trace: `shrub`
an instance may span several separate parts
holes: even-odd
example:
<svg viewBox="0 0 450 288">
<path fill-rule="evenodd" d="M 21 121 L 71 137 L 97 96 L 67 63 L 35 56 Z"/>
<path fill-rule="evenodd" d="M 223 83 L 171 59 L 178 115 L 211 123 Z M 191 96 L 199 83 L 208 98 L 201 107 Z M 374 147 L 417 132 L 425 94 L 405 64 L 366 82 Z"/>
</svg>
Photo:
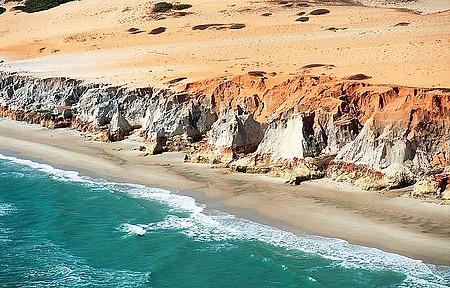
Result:
<svg viewBox="0 0 450 288">
<path fill-rule="evenodd" d="M 15 6 L 11 9 L 14 11 L 21 11 L 26 12 L 26 6 L 25 6 L 19 5 L 21 6 Z"/>
<path fill-rule="evenodd" d="M 160 13 L 169 12 L 167 11 L 174 10 L 183 10 L 191 8 L 193 6 L 190 4 L 174 4 L 166 2 L 159 2 L 155 4 L 153 8 L 153 12 Z"/>
<path fill-rule="evenodd" d="M 173 10 L 183 10 L 191 8 L 193 6 L 190 4 L 174 4 L 172 7 Z"/>
<path fill-rule="evenodd" d="M 246 27 L 246 25 L 241 23 L 233 23 L 232 25 L 231 23 L 230 29 L 241 29 Z"/>
<path fill-rule="evenodd" d="M 70 2 L 75 0 L 26 0 L 25 5 L 23 6 L 18 6 L 14 7 L 14 9 L 23 11 L 29 13 L 39 12 L 42 11 L 50 9 L 65 3 Z"/>
<path fill-rule="evenodd" d="M 166 31 L 167 28 L 165 27 L 159 27 L 154 29 L 153 29 L 147 34 L 150 34 L 155 35 L 160 34 Z"/>
<path fill-rule="evenodd" d="M 347 78 L 349 80 L 366 80 L 371 78 L 373 77 L 363 74 L 359 73 L 361 74 L 358 74 L 352 75 Z"/>
<path fill-rule="evenodd" d="M 323 9 L 318 9 L 314 10 L 309 13 L 311 15 L 322 15 L 330 13 L 330 10 L 326 9 L 325 9 L 321 8 Z"/>
<path fill-rule="evenodd" d="M 172 9 L 173 7 L 174 6 L 170 3 L 166 2 L 158 2 L 160 3 L 156 3 L 153 8 L 153 12 L 162 13 L 162 12 L 166 12 Z"/>
<path fill-rule="evenodd" d="M 308 17 L 303 16 L 298 18 L 294 21 L 305 22 L 309 21 L 309 17 Z"/>
</svg>

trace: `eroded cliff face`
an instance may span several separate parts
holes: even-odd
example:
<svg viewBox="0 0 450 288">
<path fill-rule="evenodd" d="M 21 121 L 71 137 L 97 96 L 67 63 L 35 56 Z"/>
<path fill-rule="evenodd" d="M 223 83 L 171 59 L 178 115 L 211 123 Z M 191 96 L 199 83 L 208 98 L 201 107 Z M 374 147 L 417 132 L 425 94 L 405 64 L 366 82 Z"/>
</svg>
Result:
<svg viewBox="0 0 450 288">
<path fill-rule="evenodd" d="M 154 134 L 170 137 L 181 135 L 197 139 L 206 133 L 217 118 L 216 114 L 209 106 L 192 99 L 185 93 L 177 93 L 164 89 L 142 88 L 130 90 L 124 87 L 102 84 L 91 84 L 76 80 L 64 78 L 39 79 L 27 76 L 0 74 L 0 115 L 16 120 L 39 124 L 50 128 L 61 127 L 71 127 L 84 132 L 88 132 L 95 140 L 110 141 L 116 141 L 121 140 L 134 130 L 139 128 L 146 141 L 151 142 Z M 64 117 L 64 109 L 72 111 L 69 117 Z"/>
<path fill-rule="evenodd" d="M 261 142 L 253 153 L 237 157 L 232 160 L 228 157 L 222 159 L 219 152 L 215 162 L 225 162 L 234 170 L 255 173 L 269 173 L 285 177 L 292 183 L 299 183 L 305 180 L 325 176 L 341 181 L 349 181 L 362 188 L 369 190 L 401 187 L 415 183 L 418 179 L 431 179 L 430 175 L 447 175 L 445 170 L 450 163 L 450 97 L 449 90 L 429 89 L 369 84 L 365 82 L 319 76 L 300 75 L 275 84 L 271 76 L 263 74 L 258 76 L 246 75 L 222 80 L 218 83 L 213 81 L 189 84 L 187 89 L 204 94 L 206 98 L 214 99 L 213 105 L 232 108 L 239 107 L 253 114 L 256 120 L 269 123 Z M 210 151 L 215 141 L 210 141 L 201 147 L 205 151 Z M 435 193 L 442 193 L 436 181 L 430 180 L 434 183 Z"/>
<path fill-rule="evenodd" d="M 130 89 L 63 78 L 38 79 L 27 76 L 0 74 L 0 115 L 17 120 L 39 123 L 50 128 L 70 126 L 84 132 L 99 140 L 118 141 L 133 133 L 141 135 L 148 153 L 181 150 L 187 151 L 187 161 L 217 163 L 241 172 L 268 173 L 286 178 L 292 183 L 297 184 L 304 180 L 327 176 L 333 179 L 352 182 L 356 185 L 369 190 L 398 187 L 412 184 L 419 180 L 433 183 L 436 193 L 442 196 L 448 185 L 433 179 L 447 179 L 450 162 L 450 91 L 371 84 L 360 81 L 333 78 L 325 76 L 301 75 L 285 79 L 258 71 L 234 77 L 214 79 L 187 84 L 183 89 L 177 91 L 151 88 Z M 70 113 L 59 110 L 70 106 Z"/>
</svg>

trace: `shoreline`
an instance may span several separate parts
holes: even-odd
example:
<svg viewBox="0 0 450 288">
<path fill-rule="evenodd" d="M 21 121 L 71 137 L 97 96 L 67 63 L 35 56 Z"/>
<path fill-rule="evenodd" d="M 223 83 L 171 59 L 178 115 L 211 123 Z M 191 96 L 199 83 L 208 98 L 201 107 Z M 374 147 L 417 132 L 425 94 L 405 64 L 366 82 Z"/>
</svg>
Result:
<svg viewBox="0 0 450 288">
<path fill-rule="evenodd" d="M 226 169 L 212 169 L 206 164 L 183 163 L 183 153 L 166 153 L 161 155 L 144 157 L 142 152 L 133 149 L 139 144 L 128 140 L 111 143 L 94 142 L 88 141 L 77 132 L 65 129 L 51 130 L 37 126 L 0 118 L 0 149 L 17 153 L 26 158 L 38 159 L 53 166 L 74 169 L 79 173 L 115 181 L 140 184 L 167 189 L 175 193 L 194 197 L 197 202 L 206 204 L 207 209 L 215 209 L 262 224 L 271 226 L 297 234 L 309 234 L 342 239 L 354 244 L 373 247 L 433 264 L 450 266 L 450 252 L 448 248 L 450 237 L 450 207 L 406 198 L 390 198 L 376 193 L 363 191 L 345 183 L 340 183 L 325 179 L 310 181 L 295 187 L 283 185 L 284 180 L 280 178 L 272 178 L 265 175 L 255 175 L 232 173 L 225 173 Z"/>
</svg>

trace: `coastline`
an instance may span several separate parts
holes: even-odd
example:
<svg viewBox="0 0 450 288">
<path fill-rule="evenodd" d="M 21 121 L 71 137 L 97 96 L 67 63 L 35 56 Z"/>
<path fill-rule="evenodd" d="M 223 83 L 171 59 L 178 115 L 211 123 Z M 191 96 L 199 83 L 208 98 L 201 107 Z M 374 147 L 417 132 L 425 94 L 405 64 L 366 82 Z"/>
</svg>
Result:
<svg viewBox="0 0 450 288">
<path fill-rule="evenodd" d="M 51 130 L 37 126 L 0 118 L 0 149 L 18 153 L 21 157 L 37 159 L 56 166 L 73 169 L 92 176 L 116 181 L 141 184 L 168 189 L 178 194 L 192 196 L 200 203 L 206 204 L 207 209 L 215 209 L 230 213 L 236 216 L 298 234 L 311 234 L 342 239 L 354 244 L 368 246 L 422 260 L 427 263 L 450 266 L 450 252 L 448 248 L 450 237 L 450 207 L 407 198 L 387 197 L 376 193 L 363 191 L 344 183 L 340 183 L 325 179 L 309 181 L 296 187 L 283 185 L 283 179 L 271 178 L 264 175 L 255 175 L 228 173 L 223 169 L 211 169 L 208 165 L 202 164 L 183 163 L 184 153 L 166 153 L 161 155 L 144 157 L 142 152 L 135 149 L 140 144 L 129 140 L 111 143 L 94 142 L 88 141 L 77 132 L 65 129 Z"/>
</svg>

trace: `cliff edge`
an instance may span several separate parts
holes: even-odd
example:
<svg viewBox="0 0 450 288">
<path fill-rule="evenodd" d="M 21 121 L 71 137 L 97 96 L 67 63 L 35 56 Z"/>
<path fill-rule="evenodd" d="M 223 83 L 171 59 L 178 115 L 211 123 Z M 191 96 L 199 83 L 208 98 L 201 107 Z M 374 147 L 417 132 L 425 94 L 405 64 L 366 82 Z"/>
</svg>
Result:
<svg viewBox="0 0 450 288">
<path fill-rule="evenodd" d="M 172 151 L 186 151 L 186 161 L 211 163 L 245 173 L 265 173 L 286 178 L 288 183 L 298 184 L 306 180 L 324 177 L 348 182 L 367 190 L 393 189 L 416 184 L 408 196 L 434 198 L 446 200 L 450 199 L 450 128 L 450 91 L 446 89 L 433 89 L 371 84 L 361 79 L 361 74 L 341 79 L 332 77 L 301 74 L 285 79 L 259 71 L 252 71 L 235 77 L 224 77 L 189 83 L 177 91 L 150 87 L 133 89 L 98 83 L 90 83 L 68 78 L 52 78 L 42 79 L 16 74 L 0 73 L 0 116 L 42 125 L 50 128 L 71 127 L 85 133 L 94 140 L 119 141 L 133 134 L 142 140 L 141 149 L 150 154 Z"/>
</svg>

